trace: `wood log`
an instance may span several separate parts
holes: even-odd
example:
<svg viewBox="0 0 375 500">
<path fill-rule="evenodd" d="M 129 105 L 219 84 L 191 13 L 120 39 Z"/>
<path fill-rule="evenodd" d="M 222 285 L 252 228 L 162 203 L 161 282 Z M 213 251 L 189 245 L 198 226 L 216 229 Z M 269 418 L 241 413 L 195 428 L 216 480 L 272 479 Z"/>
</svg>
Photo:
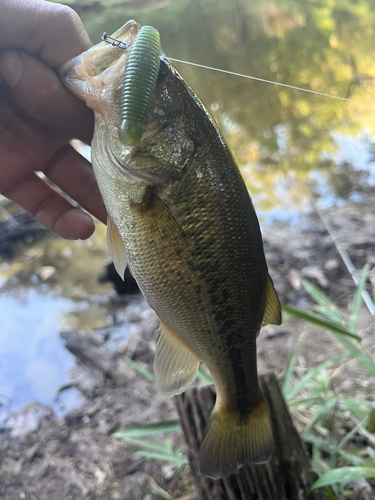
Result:
<svg viewBox="0 0 375 500">
<path fill-rule="evenodd" d="M 60 333 L 60 337 L 64 340 L 66 348 L 84 365 L 98 370 L 103 373 L 106 377 L 116 379 L 120 355 L 119 353 L 114 353 L 108 350 L 101 348 L 100 344 L 96 343 L 84 335 L 74 331 L 64 331 Z"/>
<path fill-rule="evenodd" d="M 213 386 L 195 387 L 182 394 L 175 397 L 175 401 L 185 438 L 192 474 L 196 484 L 198 495 L 201 500 L 320 500 L 325 498 L 321 490 L 317 493 L 308 491 L 315 478 L 311 472 L 310 460 L 299 435 L 295 428 L 274 374 L 266 374 L 260 377 L 260 384 L 263 392 L 270 406 L 270 410 L 275 442 L 275 452 L 270 462 L 263 465 L 244 466 L 235 473 L 223 480 L 213 480 L 202 475 L 199 470 L 198 463 L 198 453 L 216 397 Z"/>
</svg>

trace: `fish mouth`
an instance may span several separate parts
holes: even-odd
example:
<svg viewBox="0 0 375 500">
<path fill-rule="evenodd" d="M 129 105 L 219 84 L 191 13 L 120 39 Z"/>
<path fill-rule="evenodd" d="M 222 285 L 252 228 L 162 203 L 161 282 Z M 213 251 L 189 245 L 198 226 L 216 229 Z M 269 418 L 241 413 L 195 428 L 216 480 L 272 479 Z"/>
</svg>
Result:
<svg viewBox="0 0 375 500">
<path fill-rule="evenodd" d="M 96 111 L 101 112 L 100 105 L 98 108 L 98 96 L 103 89 L 110 87 L 114 88 L 118 87 L 119 81 L 123 76 L 125 64 L 130 47 L 140 28 L 139 24 L 133 20 L 130 20 L 104 41 L 92 47 L 80 55 L 64 63 L 58 70 L 59 77 L 69 90 L 85 101 L 88 106 Z"/>
<path fill-rule="evenodd" d="M 108 162 L 108 170 L 112 169 L 134 180 L 139 180 L 154 185 L 165 185 L 168 180 L 158 175 L 145 172 L 134 172 L 127 165 L 135 146 L 124 145 L 120 140 L 118 131 L 121 120 L 121 97 L 123 85 L 125 67 L 131 46 L 141 28 L 134 20 L 130 20 L 104 41 L 94 46 L 80 55 L 64 63 L 58 70 L 59 77 L 64 85 L 74 94 L 85 102 L 87 106 L 96 112 L 96 120 L 94 138 L 95 145 L 101 157 Z M 162 127 L 153 125 L 145 125 L 140 143 L 157 134 Z"/>
</svg>

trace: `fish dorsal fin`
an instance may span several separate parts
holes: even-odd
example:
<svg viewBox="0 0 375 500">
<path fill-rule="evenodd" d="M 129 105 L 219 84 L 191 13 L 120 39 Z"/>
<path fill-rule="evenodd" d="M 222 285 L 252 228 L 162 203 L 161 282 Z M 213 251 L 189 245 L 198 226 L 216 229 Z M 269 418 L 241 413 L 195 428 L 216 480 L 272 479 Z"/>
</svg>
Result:
<svg viewBox="0 0 375 500">
<path fill-rule="evenodd" d="M 272 281 L 271 277 L 267 273 L 267 290 L 266 305 L 262 325 L 262 327 L 271 324 L 280 325 L 282 321 L 281 312 L 281 308 L 279 300 Z"/>
<path fill-rule="evenodd" d="M 107 222 L 107 240 L 109 252 L 113 260 L 114 266 L 120 277 L 124 280 L 124 276 L 128 261 L 124 244 L 117 228 L 112 220 L 108 215 Z"/>
<path fill-rule="evenodd" d="M 170 396 L 184 392 L 189 385 L 195 380 L 199 366 L 199 360 L 181 340 L 177 336 L 174 332 L 162 323 L 159 324 L 159 336 L 156 345 L 156 352 L 154 362 L 155 382 L 162 394 Z"/>
</svg>

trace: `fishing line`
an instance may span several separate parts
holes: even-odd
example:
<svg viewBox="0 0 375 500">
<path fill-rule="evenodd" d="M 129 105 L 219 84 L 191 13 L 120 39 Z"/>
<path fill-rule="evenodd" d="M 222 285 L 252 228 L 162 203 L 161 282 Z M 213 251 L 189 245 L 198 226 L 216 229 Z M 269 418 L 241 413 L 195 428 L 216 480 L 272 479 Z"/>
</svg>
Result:
<svg viewBox="0 0 375 500">
<path fill-rule="evenodd" d="M 348 253 L 345 249 L 340 243 L 334 231 L 330 222 L 329 218 L 324 215 L 319 209 L 317 205 L 316 201 L 313 195 L 311 193 L 311 202 L 315 210 L 318 214 L 324 225 L 326 230 L 331 238 L 336 248 L 352 278 L 355 284 L 358 286 L 360 281 L 360 277 L 358 271 L 355 267 Z M 375 306 L 369 294 L 366 290 L 362 290 L 362 297 L 371 315 L 375 317 Z"/>
<path fill-rule="evenodd" d="M 200 68 L 240 77 L 252 80 L 275 85 L 290 89 L 309 93 L 321 96 L 365 106 L 370 107 L 375 109 L 375 105 L 365 103 L 342 97 L 320 92 L 291 85 L 273 81 L 239 73 L 229 71 L 200 64 L 169 57 L 166 58 L 169 60 L 180 63 L 189 65 Z M 127 49 L 128 47 L 125 43 L 117 39 L 107 35 L 107 33 L 103 33 L 102 40 L 122 49 Z"/>
<path fill-rule="evenodd" d="M 207 66 L 199 64 L 168 57 L 169 60 L 197 67 L 227 74 L 266 83 L 288 88 L 291 89 L 310 93 L 321 96 L 348 102 L 373 108 L 375 108 L 375 105 L 370 104 L 357 101 L 342 97 L 316 91 L 295 86 L 273 81 L 268 80 L 248 75 L 233 72 L 226 70 L 221 69 Z"/>
<path fill-rule="evenodd" d="M 375 105 L 361 102 L 346 98 L 299 87 L 243 74 L 186 61 L 168 57 L 169 60 L 180 63 L 209 70 L 244 78 L 265 83 L 279 86 L 290 89 L 309 93 L 324 97 L 330 98 L 368 107 L 375 108 Z M 339 242 L 335 235 L 330 223 L 318 208 L 316 203 L 313 197 L 311 197 L 312 202 L 316 211 L 320 217 L 338 252 L 352 277 L 354 282 L 358 286 L 360 278 L 359 278 L 357 269 L 355 267 L 348 253 Z M 366 290 L 362 290 L 362 296 L 367 307 L 371 315 L 375 317 L 375 306 L 370 296 Z M 123 49 L 127 48 L 126 44 L 104 33 L 101 40 Z"/>
<path fill-rule="evenodd" d="M 202 68 L 245 78 L 266 83 L 280 86 L 295 90 L 306 92 L 325 97 L 327 97 L 370 107 L 375 109 L 375 105 L 360 102 L 345 98 L 298 87 L 242 74 L 198 64 L 172 58 L 168 58 L 173 61 L 186 64 Z M 354 282 L 358 287 L 360 279 L 357 270 L 355 267 L 348 253 L 338 241 L 330 223 L 318 208 L 314 199 L 313 204 L 334 244 L 346 267 L 352 277 Z M 375 317 L 375 306 L 370 296 L 366 290 L 362 290 L 362 297 L 371 315 Z"/>
<path fill-rule="evenodd" d="M 261 82 L 280 86 L 295 90 L 306 92 L 321 96 L 335 99 L 369 107 L 375 108 L 375 105 L 373 105 L 357 101 L 312 90 L 302 88 L 290 85 L 272 81 L 260 78 L 233 72 L 177 59 L 173 58 L 168 58 L 172 61 L 223 73 L 241 77 Z M 358 287 L 360 279 L 357 270 L 355 267 L 347 251 L 342 246 L 335 235 L 330 223 L 318 208 L 314 199 L 313 204 L 334 244 L 346 267 L 352 277 L 354 282 Z M 362 290 L 362 297 L 371 315 L 375 317 L 375 306 L 370 296 L 366 290 Z"/>
</svg>

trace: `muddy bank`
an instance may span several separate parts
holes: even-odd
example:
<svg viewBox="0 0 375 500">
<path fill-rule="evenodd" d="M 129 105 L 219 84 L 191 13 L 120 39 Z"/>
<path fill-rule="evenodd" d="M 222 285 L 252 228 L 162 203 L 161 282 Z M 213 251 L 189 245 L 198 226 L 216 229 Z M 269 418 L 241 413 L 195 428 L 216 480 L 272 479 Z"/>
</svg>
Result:
<svg viewBox="0 0 375 500">
<path fill-rule="evenodd" d="M 116 338 L 116 326 L 84 337 L 74 332 L 62 332 L 62 338 L 77 360 L 77 366 L 70 374 L 70 390 L 80 391 L 83 405 L 59 419 L 51 408 L 33 402 L 10 416 L 0 434 L 0 498 L 7 500 L 119 499 L 134 500 L 150 498 L 149 475 L 175 498 L 181 498 L 193 492 L 188 467 L 181 471 L 160 462 L 146 460 L 125 451 L 123 443 L 111 436 L 114 432 L 129 425 L 177 418 L 173 401 L 160 395 L 152 383 L 138 375 L 121 359 L 124 353 L 151 370 L 156 336 L 157 319 L 141 297 L 124 305 L 123 321 L 130 325 L 131 334 L 128 339 L 119 342 Z M 319 216 L 316 212 L 303 217 L 299 226 L 279 222 L 263 228 L 265 247 L 271 273 L 282 303 L 305 306 L 311 302 L 302 285 L 302 279 L 306 278 L 319 286 L 346 312 L 354 294 L 355 286 Z M 266 327 L 258 338 L 259 371 L 272 370 L 281 378 L 296 343 L 300 344 L 300 355 L 309 367 L 341 351 L 341 347 L 325 331 L 294 321 L 278 327 Z M 330 223 L 358 269 L 366 263 L 375 264 L 375 217 L 372 210 L 373 199 L 369 197 L 361 203 L 331 210 L 329 214 Z M 365 394 L 372 399 L 375 385 L 354 361 L 335 373 L 333 381 L 335 387 L 352 395 Z M 371 347 L 373 343 L 368 312 L 363 308 L 361 320 L 361 333 L 366 344 Z M 181 435 L 175 434 L 176 444 L 182 440 Z"/>
<path fill-rule="evenodd" d="M 77 367 L 71 374 L 71 386 L 80 391 L 84 398 L 82 406 L 67 414 L 64 418 L 58 419 L 51 408 L 33 402 L 10 416 L 0 436 L 0 497 L 9 500 L 24 498 L 32 500 L 53 499 L 145 499 L 149 475 L 166 488 L 179 489 L 179 478 L 170 479 L 170 471 L 134 455 L 124 452 L 122 444 L 110 435 L 128 425 L 176 418 L 176 413 L 171 400 L 160 396 L 153 384 L 138 376 L 120 357 L 125 353 L 150 367 L 157 323 L 154 313 L 147 308 L 142 299 L 125 316 L 125 320 L 133 325 L 134 336 L 119 349 L 110 348 L 112 332 L 103 332 L 103 339 L 90 339 L 73 332 L 63 332 L 62 336 L 69 348 L 77 358 Z"/>
</svg>

